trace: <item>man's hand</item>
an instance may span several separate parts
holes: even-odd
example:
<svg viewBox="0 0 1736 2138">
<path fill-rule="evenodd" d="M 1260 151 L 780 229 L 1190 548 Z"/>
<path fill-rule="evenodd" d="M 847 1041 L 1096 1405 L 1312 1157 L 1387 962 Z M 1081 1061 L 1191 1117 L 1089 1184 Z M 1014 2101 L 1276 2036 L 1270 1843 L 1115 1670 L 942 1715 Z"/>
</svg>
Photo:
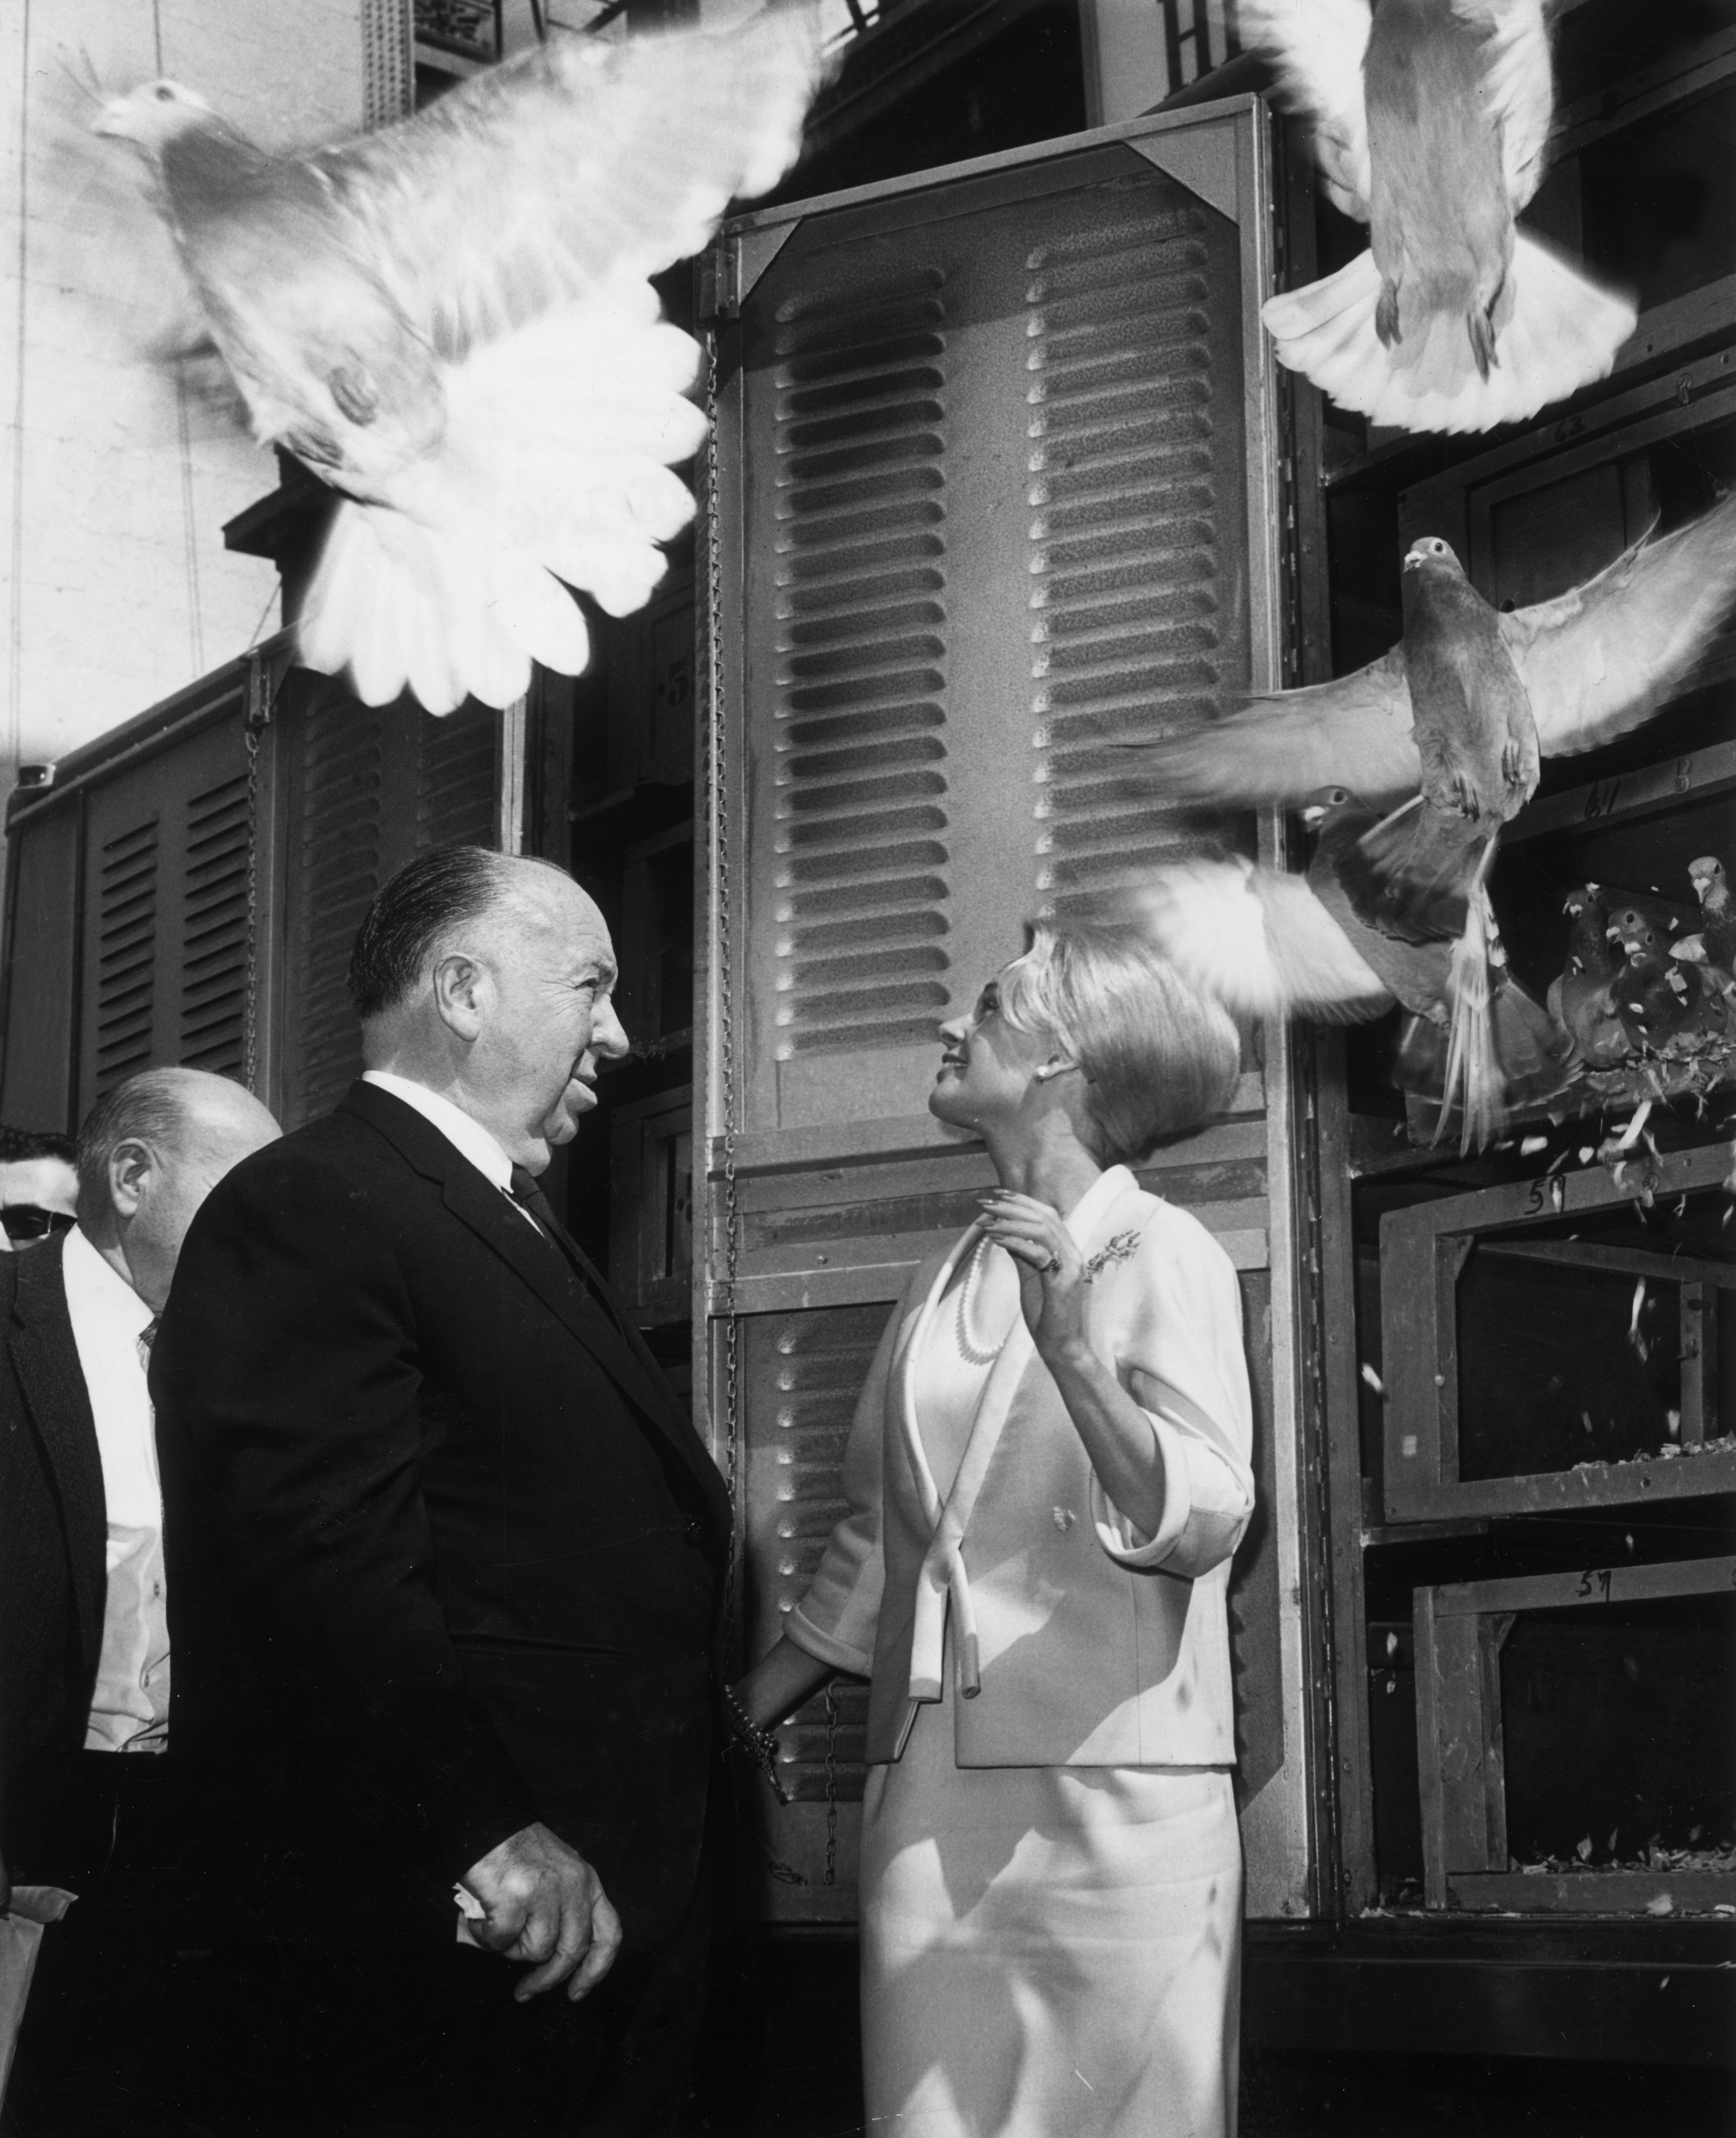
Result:
<svg viewBox="0 0 1736 2138">
<path fill-rule="evenodd" d="M 477 1945 L 512 1960 L 540 1964 L 513 1991 L 521 2003 L 565 1980 L 569 1999 L 577 2002 L 602 1981 L 614 1963 L 623 1938 L 620 1921 L 591 1866 L 540 1822 L 512 1834 L 464 1874 L 461 1882 L 482 1903 L 487 1914 L 470 1926 Z"/>
</svg>

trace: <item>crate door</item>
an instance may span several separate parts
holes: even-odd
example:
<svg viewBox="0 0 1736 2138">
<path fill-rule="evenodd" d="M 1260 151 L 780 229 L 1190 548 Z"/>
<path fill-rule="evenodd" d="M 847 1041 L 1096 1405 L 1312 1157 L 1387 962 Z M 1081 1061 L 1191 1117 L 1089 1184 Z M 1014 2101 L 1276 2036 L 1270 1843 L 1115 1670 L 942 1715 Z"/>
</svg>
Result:
<svg viewBox="0 0 1736 2138">
<path fill-rule="evenodd" d="M 282 788 L 283 959 L 276 1084 L 280 1117 L 288 1129 L 330 1110 L 361 1068 L 359 1032 L 345 986 L 350 955 L 357 928 L 381 884 L 418 850 L 448 842 L 499 845 L 501 715 L 473 704 L 438 720 L 405 700 L 383 709 L 362 705 L 339 681 L 296 670 L 281 692 L 276 749 Z"/>
<path fill-rule="evenodd" d="M 836 1458 L 868 1353 L 913 1260 L 973 1217 L 987 1161 L 927 1116 L 939 1023 L 1021 947 L 1024 921 L 1097 892 L 1165 849 L 1177 824 L 1118 747 L 1206 720 L 1277 673 L 1272 377 L 1257 324 L 1267 281 L 1264 115 L 1247 100 L 1183 120 L 1149 122 L 733 226 L 716 277 L 740 312 L 719 327 L 717 694 L 709 1069 L 712 1416 L 720 1454 L 744 1486 L 746 1643 L 767 1646 L 836 1519 Z M 1267 1185 L 1286 1119 L 1256 1072 L 1245 1080 L 1239 1119 L 1169 1157 L 1159 1191 L 1201 1207 L 1242 1263 L 1262 1405 L 1270 1502 L 1239 1578 L 1239 1662 L 1249 1687 L 1250 1891 L 1261 1914 L 1300 1909 L 1308 1887 L 1294 1554 L 1296 1531 L 1288 1236 Z M 786 1916 L 849 1915 L 862 1696 L 844 1687 L 829 1718 L 817 1702 L 787 1739 L 796 1806 L 766 1818 L 765 1905 Z"/>
<path fill-rule="evenodd" d="M 90 788 L 83 841 L 76 1115 L 133 1072 L 157 1064 L 181 1064 L 237 1076 L 244 1071 L 247 1017 L 250 774 L 243 717 L 247 671 L 234 666 L 213 677 L 210 707 L 188 706 L 190 732 Z"/>
</svg>

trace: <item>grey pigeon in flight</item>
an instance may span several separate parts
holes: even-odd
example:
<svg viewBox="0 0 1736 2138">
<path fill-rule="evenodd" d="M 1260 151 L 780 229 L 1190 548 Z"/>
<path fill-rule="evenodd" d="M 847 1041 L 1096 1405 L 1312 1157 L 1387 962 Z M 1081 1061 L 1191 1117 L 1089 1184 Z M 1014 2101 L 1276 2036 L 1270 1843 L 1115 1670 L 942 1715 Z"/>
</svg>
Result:
<svg viewBox="0 0 1736 2138">
<path fill-rule="evenodd" d="M 1342 786 L 1310 797 L 1303 813 L 1319 834 L 1305 877 L 1239 858 L 1184 860 L 1150 869 L 1127 896 L 1135 917 L 1158 949 L 1195 984 L 1243 1016 L 1300 1013 L 1329 1023 L 1366 1019 L 1399 1003 L 1408 1013 L 1399 1044 L 1401 1081 L 1440 1101 L 1441 1126 L 1455 1111 L 1465 1145 L 1487 1143 L 1508 1111 L 1560 1087 L 1567 1061 L 1566 1036 L 1509 973 L 1484 884 L 1490 838 L 1450 840 L 1401 900 L 1369 864 L 1363 846 L 1379 815 Z"/>
<path fill-rule="evenodd" d="M 1490 1120 L 1499 1082 L 1485 976 L 1503 966 L 1485 886 L 1500 831 L 1535 791 L 1540 757 L 1587 750 L 1640 724 L 1660 707 L 1699 657 L 1736 596 L 1736 496 L 1667 535 L 1636 544 L 1595 578 L 1553 600 L 1506 613 L 1494 611 L 1471 586 L 1449 544 L 1432 536 L 1415 543 L 1405 558 L 1406 629 L 1401 643 L 1371 666 L 1337 681 L 1254 699 L 1225 720 L 1138 749 L 1168 799 L 1297 802 L 1330 783 L 1399 804 L 1361 831 L 1337 871 L 1384 933 L 1401 935 L 1450 903 L 1461 913 L 1444 1091 L 1470 1128 Z"/>
<path fill-rule="evenodd" d="M 1471 586 L 1449 544 L 1432 536 L 1415 543 L 1405 557 L 1405 637 L 1379 660 L 1344 678 L 1288 691 L 1255 696 L 1230 716 L 1155 744 L 1132 746 L 1170 797 L 1237 804 L 1263 801 L 1293 803 L 1329 784 L 1352 786 L 1370 800 L 1423 796 L 1435 809 L 1481 822 L 1509 821 L 1534 789 L 1538 759 L 1597 749 L 1652 717 L 1689 675 L 1736 600 L 1736 494 L 1693 522 L 1634 544 L 1593 578 L 1552 600 L 1498 613 Z"/>
<path fill-rule="evenodd" d="M 242 394 L 255 436 L 287 448 L 342 495 L 298 625 L 301 658 L 328 674 L 347 668 L 362 700 L 382 704 L 408 687 L 431 712 L 449 712 L 469 696 L 500 706 L 524 693 L 533 659 L 570 675 L 587 662 L 587 630 L 572 587 L 618 616 L 642 606 L 666 569 L 662 546 L 692 518 L 694 500 L 672 468 L 697 450 L 707 426 L 690 397 L 700 357 L 693 340 L 663 320 L 648 277 L 703 248 L 731 199 L 764 193 L 792 165 L 823 66 L 816 11 L 804 5 L 765 11 L 726 31 L 684 29 L 623 40 L 569 34 L 460 84 L 413 119 L 311 154 L 273 154 L 247 140 L 190 90 L 159 80 L 106 104 L 96 129 L 137 149 L 212 340 Z"/>
<path fill-rule="evenodd" d="M 1606 374 L 1636 324 L 1633 305 L 1590 281 L 1513 222 L 1540 183 L 1554 97 L 1544 0 L 1384 0 L 1372 11 L 1368 0 L 1241 0 L 1238 20 L 1244 44 L 1262 50 L 1279 71 L 1280 95 L 1308 119 L 1327 193 L 1342 211 L 1371 227 L 1371 248 L 1332 276 L 1269 300 L 1263 315 L 1280 358 L 1347 408 L 1411 432 L 1479 432 L 1526 417 Z"/>
</svg>

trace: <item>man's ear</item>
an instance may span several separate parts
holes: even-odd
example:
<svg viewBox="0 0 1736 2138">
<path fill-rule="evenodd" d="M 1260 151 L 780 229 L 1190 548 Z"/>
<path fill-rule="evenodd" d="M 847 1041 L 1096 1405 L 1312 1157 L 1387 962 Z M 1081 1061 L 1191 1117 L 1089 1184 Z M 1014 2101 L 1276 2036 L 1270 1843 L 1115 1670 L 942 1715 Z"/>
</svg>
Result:
<svg viewBox="0 0 1736 2138">
<path fill-rule="evenodd" d="M 117 1144 L 110 1154 L 108 1164 L 109 1198 L 117 1216 L 129 1220 L 138 1213 L 150 1174 L 156 1169 L 156 1161 L 148 1145 L 136 1139 L 127 1139 Z"/>
<path fill-rule="evenodd" d="M 432 973 L 433 1001 L 441 1022 L 467 1043 L 478 1037 L 482 1023 L 483 997 L 488 984 L 486 970 L 477 959 L 462 952 L 453 952 L 441 959 Z"/>
</svg>

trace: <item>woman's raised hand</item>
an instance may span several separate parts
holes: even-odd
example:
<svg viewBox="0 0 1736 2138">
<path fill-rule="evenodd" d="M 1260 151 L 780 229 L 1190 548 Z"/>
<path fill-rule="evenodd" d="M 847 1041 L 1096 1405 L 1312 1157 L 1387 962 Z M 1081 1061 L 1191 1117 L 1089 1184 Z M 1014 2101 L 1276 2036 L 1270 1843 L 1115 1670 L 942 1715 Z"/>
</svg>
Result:
<svg viewBox="0 0 1736 2138">
<path fill-rule="evenodd" d="M 1038 1350 L 1045 1359 L 1087 1348 L 1084 1324 L 1086 1287 L 1083 1257 L 1058 1212 L 1050 1204 L 1010 1190 L 997 1190 L 982 1198 L 984 1231 L 1013 1257 L 1020 1280 L 1021 1308 Z"/>
</svg>

